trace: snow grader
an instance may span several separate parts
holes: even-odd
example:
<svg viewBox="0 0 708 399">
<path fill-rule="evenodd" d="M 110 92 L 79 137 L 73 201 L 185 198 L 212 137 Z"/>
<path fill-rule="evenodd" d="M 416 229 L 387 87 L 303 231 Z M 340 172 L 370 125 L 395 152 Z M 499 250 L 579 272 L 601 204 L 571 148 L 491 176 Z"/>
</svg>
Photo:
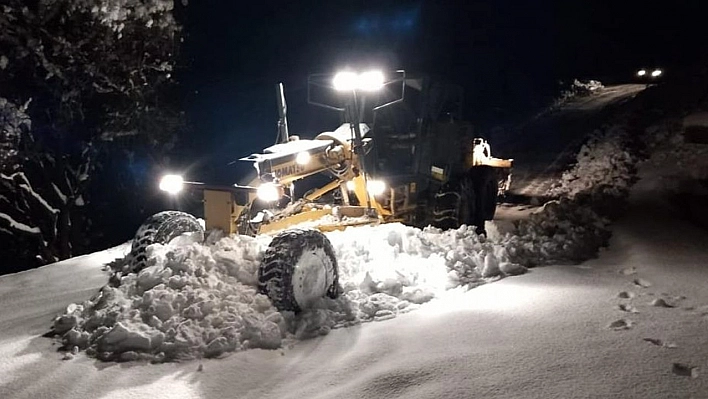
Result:
<svg viewBox="0 0 708 399">
<path fill-rule="evenodd" d="M 488 143 L 482 138 L 474 137 L 471 124 L 457 120 L 461 107 L 461 92 L 453 86 L 436 83 L 430 79 L 407 76 L 403 70 L 386 75 L 380 72 L 346 72 L 335 75 L 311 75 L 308 79 L 308 103 L 343 112 L 343 123 L 337 129 L 320 133 L 310 140 L 289 135 L 286 113 L 286 106 L 282 84 L 276 85 L 279 113 L 277 144 L 240 160 L 253 163 L 258 176 L 248 185 L 219 186 L 187 181 L 176 175 L 164 176 L 160 183 L 161 190 L 176 193 L 185 188 L 202 192 L 204 226 L 196 217 L 182 211 L 164 211 L 149 217 L 136 233 L 124 272 L 137 272 L 150 265 L 145 249 L 153 243 L 166 243 L 185 232 L 203 238 L 205 230 L 219 229 L 228 234 L 271 234 L 273 238 L 263 257 L 258 274 L 258 288 L 279 310 L 298 311 L 309 307 L 313 301 L 326 296 L 334 298 L 341 294 L 335 251 L 323 232 L 356 226 L 395 222 L 418 226 L 432 225 L 442 228 L 455 228 L 461 225 L 475 226 L 477 234 L 485 234 L 484 222 L 493 218 L 499 196 L 509 187 L 512 160 L 493 157 Z M 328 176 L 328 183 L 296 196 L 295 183 L 304 185 L 306 178 L 318 174 Z M 376 92 L 375 106 L 366 110 L 366 103 L 371 101 Z M 373 118 L 373 130 L 363 121 Z"/>
</svg>

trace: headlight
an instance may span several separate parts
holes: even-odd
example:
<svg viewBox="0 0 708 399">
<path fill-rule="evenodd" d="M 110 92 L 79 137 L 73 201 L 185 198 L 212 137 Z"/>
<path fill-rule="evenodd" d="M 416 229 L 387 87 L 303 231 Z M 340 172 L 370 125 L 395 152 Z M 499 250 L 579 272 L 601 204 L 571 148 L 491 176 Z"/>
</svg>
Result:
<svg viewBox="0 0 708 399">
<path fill-rule="evenodd" d="M 340 72 L 335 75 L 333 80 L 333 84 L 334 88 L 338 91 L 352 91 L 357 87 L 358 75 L 353 72 L 344 71 L 346 72 Z"/>
<path fill-rule="evenodd" d="M 381 71 L 374 70 L 358 74 L 354 72 L 348 71 L 339 72 L 335 76 L 332 83 L 336 91 L 351 91 L 355 90 L 376 91 L 383 87 L 385 77 Z"/>
<path fill-rule="evenodd" d="M 183 180 L 182 176 L 176 175 L 166 175 L 162 177 L 162 178 L 159 184 L 159 189 L 167 192 L 171 194 L 175 194 L 181 191 L 183 187 L 184 180 Z"/>
<path fill-rule="evenodd" d="M 261 200 L 267 202 L 272 202 L 276 201 L 280 198 L 281 194 L 281 188 L 279 185 L 272 183 L 263 183 L 258 187 L 257 192 L 257 197 Z"/>
<path fill-rule="evenodd" d="M 638 71 L 637 72 L 637 76 L 641 77 L 646 75 L 647 73 L 647 71 L 643 69 L 642 69 Z"/>
<path fill-rule="evenodd" d="M 383 87 L 384 81 L 384 74 L 380 71 L 370 71 L 359 74 L 359 89 L 367 91 L 374 91 L 378 90 Z"/>
<path fill-rule="evenodd" d="M 377 196 L 383 194 L 386 188 L 386 184 L 382 181 L 378 180 L 369 180 L 367 183 L 367 191 L 368 191 L 370 195 Z"/>
<path fill-rule="evenodd" d="M 658 77 L 664 72 L 660 69 L 655 69 L 651 74 L 652 77 Z"/>
<path fill-rule="evenodd" d="M 310 154 L 306 151 L 301 151 L 303 152 L 299 152 L 296 156 L 296 163 L 300 165 L 307 165 L 309 162 L 311 158 Z"/>
</svg>

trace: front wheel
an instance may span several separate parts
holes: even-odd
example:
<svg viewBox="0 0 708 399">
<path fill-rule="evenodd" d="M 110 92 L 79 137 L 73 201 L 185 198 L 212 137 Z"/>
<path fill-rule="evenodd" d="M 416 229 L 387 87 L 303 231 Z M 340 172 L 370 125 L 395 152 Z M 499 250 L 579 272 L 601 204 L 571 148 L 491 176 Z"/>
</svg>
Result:
<svg viewBox="0 0 708 399">
<path fill-rule="evenodd" d="M 174 238 L 186 233 L 195 233 L 200 235 L 199 240 L 203 239 L 204 230 L 198 220 L 193 216 L 187 213 L 178 211 L 164 211 L 153 215 L 146 220 L 139 228 L 133 240 L 129 257 L 130 261 L 128 265 L 130 269 L 126 272 L 138 272 L 147 266 L 147 257 L 146 250 L 149 245 L 157 243 L 164 244 L 168 243 Z"/>
<path fill-rule="evenodd" d="M 325 296 L 333 299 L 338 297 L 340 292 L 339 287 L 337 262 L 332 245 L 325 235 L 316 230 L 309 230 L 291 229 L 276 235 L 265 252 L 258 274 L 259 292 L 268 296 L 277 309 L 297 312 L 311 306 L 313 302 Z"/>
</svg>

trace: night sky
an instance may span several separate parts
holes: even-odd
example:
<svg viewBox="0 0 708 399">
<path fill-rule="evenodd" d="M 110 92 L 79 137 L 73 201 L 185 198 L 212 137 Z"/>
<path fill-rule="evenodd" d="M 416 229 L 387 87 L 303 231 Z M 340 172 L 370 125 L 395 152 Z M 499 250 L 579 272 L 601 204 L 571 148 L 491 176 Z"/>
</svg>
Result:
<svg viewBox="0 0 708 399">
<path fill-rule="evenodd" d="M 182 11 L 186 35 L 181 55 L 182 66 L 177 75 L 185 96 L 185 107 L 193 132 L 183 143 L 201 157 L 194 174 L 208 178 L 223 176 L 228 162 L 272 144 L 276 136 L 275 83 L 285 83 L 291 133 L 310 138 L 319 132 L 333 127 L 337 116 L 306 103 L 307 74 L 335 71 L 346 66 L 363 68 L 372 66 L 438 75 L 463 86 L 466 94 L 465 117 L 471 120 L 510 119 L 544 103 L 557 89 L 559 80 L 571 78 L 593 78 L 612 83 L 629 82 L 636 67 L 665 67 L 668 71 L 693 62 L 708 50 L 703 41 L 704 31 L 700 1 L 659 2 L 570 0 L 553 2 L 496 0 L 470 2 L 456 1 L 266 1 L 201 0 L 192 2 Z"/>
</svg>

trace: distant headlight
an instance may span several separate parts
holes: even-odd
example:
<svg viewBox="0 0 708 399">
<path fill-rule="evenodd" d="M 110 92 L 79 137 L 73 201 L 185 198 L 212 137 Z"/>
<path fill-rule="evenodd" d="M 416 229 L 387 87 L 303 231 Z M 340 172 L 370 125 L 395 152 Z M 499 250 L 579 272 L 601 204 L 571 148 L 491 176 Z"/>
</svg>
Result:
<svg viewBox="0 0 708 399">
<path fill-rule="evenodd" d="M 171 194 L 175 194 L 180 192 L 182 190 L 184 181 L 182 176 L 176 175 L 164 175 L 160 181 L 159 186 L 160 190 L 166 191 Z"/>
<path fill-rule="evenodd" d="M 307 165 L 309 162 L 311 158 L 310 154 L 306 151 L 301 151 L 303 152 L 299 152 L 296 156 L 296 163 L 300 165 Z"/>
<path fill-rule="evenodd" d="M 642 70 L 637 71 L 637 76 L 641 77 L 646 75 L 647 73 L 648 72 L 644 69 L 640 69 Z"/>
<path fill-rule="evenodd" d="M 280 198 L 281 194 L 281 190 L 279 186 L 273 183 L 262 183 L 257 189 L 257 197 L 261 200 L 267 202 L 272 202 L 276 201 Z"/>
<path fill-rule="evenodd" d="M 369 180 L 367 183 L 367 191 L 368 191 L 370 195 L 377 196 L 383 194 L 386 188 L 386 184 L 382 181 L 378 180 Z"/>
<path fill-rule="evenodd" d="M 655 69 L 651 74 L 652 77 L 659 77 L 664 72 L 660 69 Z"/>
</svg>

